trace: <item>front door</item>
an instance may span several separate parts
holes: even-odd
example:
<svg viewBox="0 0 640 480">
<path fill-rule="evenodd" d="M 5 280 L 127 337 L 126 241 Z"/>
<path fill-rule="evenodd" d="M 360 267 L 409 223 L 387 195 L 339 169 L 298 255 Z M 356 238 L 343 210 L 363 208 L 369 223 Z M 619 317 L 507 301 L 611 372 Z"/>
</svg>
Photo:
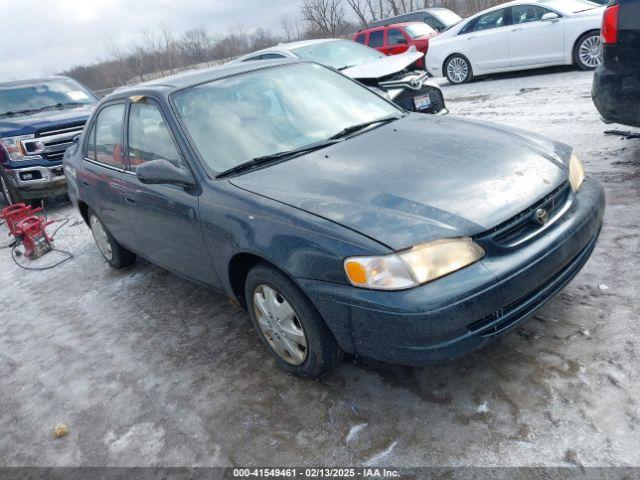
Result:
<svg viewBox="0 0 640 480">
<path fill-rule="evenodd" d="M 394 55 L 401 54 L 407 51 L 409 47 L 409 39 L 405 35 L 401 29 L 395 28 L 389 28 L 387 32 L 387 55 Z"/>
<path fill-rule="evenodd" d="M 127 138 L 128 171 L 129 185 L 125 196 L 130 222 L 136 238 L 138 250 L 154 263 L 190 278 L 208 284 L 213 284 L 217 281 L 206 245 L 198 214 L 199 190 L 196 188 L 188 189 L 175 185 L 150 185 L 141 183 L 135 175 L 136 168 L 142 163 L 153 160 L 164 159 L 181 168 L 189 168 L 179 151 L 173 135 L 166 123 L 158 104 L 150 100 L 144 100 L 139 102 L 131 103 L 129 108 Z"/>
<path fill-rule="evenodd" d="M 555 19 L 542 21 L 542 17 L 548 13 L 556 13 L 543 7 L 534 5 L 516 5 L 511 8 L 512 24 L 508 29 L 508 40 L 512 66 L 531 66 L 554 63 L 563 63 L 565 58 L 564 37 L 564 20 L 559 17 Z"/>
<path fill-rule="evenodd" d="M 479 17 L 465 27 L 459 34 L 462 49 L 477 70 L 488 72 L 510 67 L 511 63 L 507 38 L 508 20 L 507 9 L 500 9 L 488 13 Z"/>
</svg>

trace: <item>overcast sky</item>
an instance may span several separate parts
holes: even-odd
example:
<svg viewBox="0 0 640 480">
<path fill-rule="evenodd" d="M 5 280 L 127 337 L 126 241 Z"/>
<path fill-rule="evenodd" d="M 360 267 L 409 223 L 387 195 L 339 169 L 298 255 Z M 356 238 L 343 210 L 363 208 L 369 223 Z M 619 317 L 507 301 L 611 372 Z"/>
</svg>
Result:
<svg viewBox="0 0 640 480">
<path fill-rule="evenodd" d="M 104 57 L 107 44 L 111 42 L 119 46 L 125 46 L 132 40 L 139 38 L 141 30 L 152 30 L 165 23 L 177 35 L 190 28 L 202 26 L 213 32 L 225 33 L 242 27 L 247 31 L 260 27 L 280 32 L 280 18 L 285 15 L 296 16 L 300 0 L 63 0 L 0 0 L 2 21 L 0 28 L 0 81 L 40 76 L 45 72 L 56 72 L 74 65 L 92 63 Z"/>
</svg>

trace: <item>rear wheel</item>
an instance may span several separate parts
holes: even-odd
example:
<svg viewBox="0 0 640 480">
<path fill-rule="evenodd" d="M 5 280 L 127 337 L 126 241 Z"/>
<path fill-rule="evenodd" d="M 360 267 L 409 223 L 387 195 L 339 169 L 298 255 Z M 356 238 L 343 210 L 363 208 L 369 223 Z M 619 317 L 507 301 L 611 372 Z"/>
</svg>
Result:
<svg viewBox="0 0 640 480">
<path fill-rule="evenodd" d="M 103 257 L 112 268 L 119 269 L 131 265 L 135 262 L 136 255 L 123 247 L 118 243 L 95 213 L 91 211 L 89 213 L 89 225 L 93 235 L 96 244 L 100 252 Z"/>
<path fill-rule="evenodd" d="M 302 377 L 317 378 L 331 370 L 342 358 L 343 353 L 333 335 L 316 309 L 303 292 L 288 278 L 278 270 L 266 264 L 262 263 L 255 266 L 248 274 L 245 289 L 249 313 L 253 324 L 260 338 L 274 357 L 281 368 L 289 372 Z"/>
<path fill-rule="evenodd" d="M 473 73 L 471 65 L 467 58 L 459 54 L 455 54 L 448 58 L 444 67 L 444 72 L 450 83 L 457 84 L 467 83 L 473 79 Z"/>
<path fill-rule="evenodd" d="M 601 38 L 599 31 L 592 31 L 585 34 L 577 41 L 574 51 L 574 59 L 577 66 L 583 70 L 593 70 L 602 64 L 603 59 Z"/>
</svg>

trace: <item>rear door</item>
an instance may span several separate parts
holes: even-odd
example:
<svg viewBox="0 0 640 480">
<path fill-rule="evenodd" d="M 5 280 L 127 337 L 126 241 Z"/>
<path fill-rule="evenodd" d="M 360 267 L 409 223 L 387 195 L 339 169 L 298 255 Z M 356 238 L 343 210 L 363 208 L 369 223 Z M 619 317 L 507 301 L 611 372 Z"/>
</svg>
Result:
<svg viewBox="0 0 640 480">
<path fill-rule="evenodd" d="M 554 20 L 541 20 L 546 13 L 557 13 L 541 6 L 524 4 L 511 7 L 511 25 L 508 29 L 508 40 L 512 66 L 532 66 L 553 63 L 563 63 L 565 58 L 564 41 L 565 19 L 561 17 Z"/>
<path fill-rule="evenodd" d="M 508 9 L 504 8 L 487 13 L 475 19 L 462 29 L 458 35 L 460 39 L 460 49 L 465 52 L 475 68 L 487 72 L 507 68 L 511 66 L 507 35 L 509 20 Z"/>
<path fill-rule="evenodd" d="M 387 50 L 385 46 L 385 27 L 382 27 L 370 30 L 368 35 L 367 42 L 367 46 L 374 48 L 379 51 L 383 53 L 387 54 Z"/>
<path fill-rule="evenodd" d="M 187 188 L 175 185 L 150 185 L 141 183 L 135 175 L 137 167 L 148 161 L 162 159 L 169 161 L 179 168 L 189 169 L 182 153 L 158 103 L 149 98 L 138 102 L 130 103 L 128 114 L 127 136 L 128 174 L 129 188 L 125 195 L 129 219 L 135 235 L 139 251 L 154 263 L 190 278 L 208 284 L 214 283 L 216 278 L 205 242 L 198 214 L 198 205 L 200 193 L 199 187 Z"/>
<path fill-rule="evenodd" d="M 84 168 L 78 170 L 78 188 L 82 190 L 82 197 L 86 199 L 90 208 L 94 210 L 103 223 L 119 243 L 130 248 L 136 243 L 128 219 L 124 198 L 124 194 L 129 176 L 125 173 L 124 150 L 124 115 L 127 103 L 123 100 L 105 104 L 96 115 L 89 128 L 83 152 L 84 162 Z"/>
</svg>

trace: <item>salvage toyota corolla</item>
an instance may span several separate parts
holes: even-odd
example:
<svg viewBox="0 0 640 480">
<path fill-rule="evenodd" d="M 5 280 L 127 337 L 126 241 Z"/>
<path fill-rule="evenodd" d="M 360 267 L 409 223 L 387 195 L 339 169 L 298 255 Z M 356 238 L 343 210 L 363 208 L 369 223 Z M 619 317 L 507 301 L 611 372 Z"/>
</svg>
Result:
<svg viewBox="0 0 640 480">
<path fill-rule="evenodd" d="M 346 352 L 402 364 L 421 365 L 453 358 L 482 346 L 512 328 L 546 302 L 575 276 L 593 251 L 602 223 L 605 199 L 600 184 L 584 174 L 583 165 L 570 147 L 534 134 L 462 119 L 409 113 L 333 69 L 303 61 L 280 60 L 239 64 L 166 78 L 113 93 L 101 101 L 78 143 L 64 157 L 71 198 L 92 230 L 98 249 L 112 268 L 128 266 L 139 255 L 163 267 L 225 293 L 247 308 L 258 335 L 281 367 L 300 376 L 318 377 L 335 365 Z"/>
</svg>

